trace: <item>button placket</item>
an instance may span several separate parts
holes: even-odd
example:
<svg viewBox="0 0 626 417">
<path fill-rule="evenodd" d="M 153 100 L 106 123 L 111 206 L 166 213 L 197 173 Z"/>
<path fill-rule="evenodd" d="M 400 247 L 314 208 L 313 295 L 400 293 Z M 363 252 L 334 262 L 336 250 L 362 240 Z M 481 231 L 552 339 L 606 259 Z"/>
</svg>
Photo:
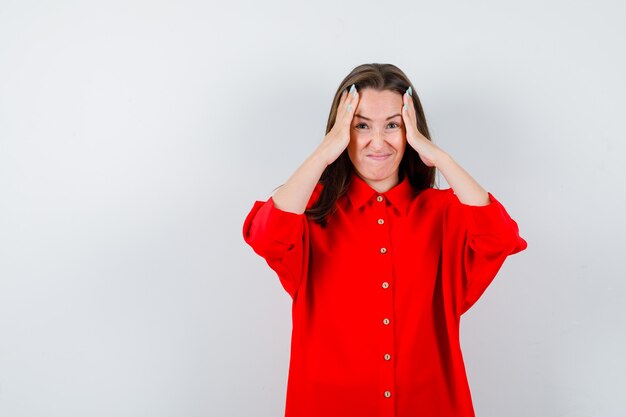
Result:
<svg viewBox="0 0 626 417">
<path fill-rule="evenodd" d="M 373 207 L 373 214 L 375 243 L 378 247 L 378 256 L 376 272 L 382 275 L 383 279 L 379 281 L 380 301 L 380 308 L 379 325 L 381 330 L 380 347 L 380 371 L 381 412 L 381 417 L 391 417 L 395 415 L 395 402 L 392 398 L 395 388 L 395 368 L 393 352 L 395 346 L 393 324 L 393 293 L 392 289 L 393 277 L 392 248 L 391 246 L 386 199 L 383 195 L 378 194 Z"/>
</svg>

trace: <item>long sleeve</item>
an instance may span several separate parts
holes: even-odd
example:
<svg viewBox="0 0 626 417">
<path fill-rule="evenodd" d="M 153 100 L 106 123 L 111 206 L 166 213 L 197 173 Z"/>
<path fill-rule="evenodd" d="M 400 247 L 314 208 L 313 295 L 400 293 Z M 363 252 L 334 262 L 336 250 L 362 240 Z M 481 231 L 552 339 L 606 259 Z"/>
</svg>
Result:
<svg viewBox="0 0 626 417">
<path fill-rule="evenodd" d="M 271 196 L 266 202 L 256 201 L 244 222 L 243 229 L 244 240 L 251 246 L 256 253 L 265 259 L 268 264 L 277 274 L 284 289 L 294 298 L 300 282 L 308 267 L 309 242 L 308 231 L 308 226 L 305 215 L 283 211 L 275 206 Z"/>
<path fill-rule="evenodd" d="M 481 296 L 493 280 L 507 257 L 527 248 L 527 243 L 519 234 L 518 225 L 509 215 L 501 203 L 488 191 L 490 204 L 483 206 L 472 206 L 461 203 L 452 189 L 447 189 L 447 199 L 444 217 L 444 235 L 443 250 L 449 264 L 452 289 L 456 312 L 459 316 L 465 313 Z"/>
</svg>

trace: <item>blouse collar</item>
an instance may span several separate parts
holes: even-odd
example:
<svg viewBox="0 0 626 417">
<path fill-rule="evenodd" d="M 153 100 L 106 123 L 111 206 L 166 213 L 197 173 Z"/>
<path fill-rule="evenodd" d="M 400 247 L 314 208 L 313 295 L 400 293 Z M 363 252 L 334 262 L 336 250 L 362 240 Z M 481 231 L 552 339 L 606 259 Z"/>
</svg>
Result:
<svg viewBox="0 0 626 417">
<path fill-rule="evenodd" d="M 414 196 L 414 191 L 409 182 L 407 174 L 404 176 L 403 180 L 385 193 L 380 193 L 375 190 L 353 171 L 351 175 L 351 180 L 347 192 L 349 198 L 353 208 L 358 209 L 366 202 L 376 196 L 381 195 L 385 197 L 390 203 L 404 214 L 407 212 L 409 204 Z"/>
</svg>

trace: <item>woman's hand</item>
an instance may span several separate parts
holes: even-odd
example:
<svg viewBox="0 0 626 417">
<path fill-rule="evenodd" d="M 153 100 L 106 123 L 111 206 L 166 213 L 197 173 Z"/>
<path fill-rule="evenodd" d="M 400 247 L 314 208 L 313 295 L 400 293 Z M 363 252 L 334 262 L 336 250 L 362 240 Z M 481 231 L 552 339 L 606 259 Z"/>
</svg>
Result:
<svg viewBox="0 0 626 417">
<path fill-rule="evenodd" d="M 318 147 L 316 151 L 326 163 L 328 165 L 334 162 L 346 148 L 350 141 L 350 133 L 351 125 L 354 113 L 359 101 L 359 94 L 353 84 L 350 92 L 344 90 L 341 96 L 334 125 L 325 137 L 322 142 Z"/>
<path fill-rule="evenodd" d="M 421 160 L 429 167 L 437 166 L 438 161 L 446 153 L 420 133 L 417 127 L 417 119 L 416 112 L 413 101 L 407 90 L 403 96 L 403 104 L 402 115 L 406 131 L 406 136 L 408 144 L 419 154 Z"/>
<path fill-rule="evenodd" d="M 350 141 L 350 133 L 351 123 L 360 97 L 353 84 L 351 93 L 344 91 L 341 96 L 334 125 L 314 152 L 302 163 L 285 184 L 278 188 L 272 197 L 276 207 L 281 210 L 298 214 L 303 214 L 312 195 L 314 189 L 328 165 L 335 161 L 348 145 Z"/>
</svg>

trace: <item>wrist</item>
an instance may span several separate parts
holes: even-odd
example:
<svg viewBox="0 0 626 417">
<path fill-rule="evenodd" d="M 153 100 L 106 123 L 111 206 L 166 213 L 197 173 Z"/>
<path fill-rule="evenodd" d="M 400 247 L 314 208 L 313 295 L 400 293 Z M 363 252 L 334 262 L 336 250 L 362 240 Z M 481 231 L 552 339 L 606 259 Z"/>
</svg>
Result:
<svg viewBox="0 0 626 417">
<path fill-rule="evenodd" d="M 310 163 L 314 165 L 319 169 L 323 170 L 333 161 L 329 162 L 329 157 L 326 155 L 322 146 L 320 146 L 310 155 L 308 159 Z"/>
<path fill-rule="evenodd" d="M 329 165 L 336 159 L 331 154 L 330 150 L 326 144 L 322 143 L 313 153 L 309 158 L 314 161 L 318 164 L 322 164 L 324 169 Z"/>
<path fill-rule="evenodd" d="M 442 150 L 438 150 L 436 153 L 435 157 L 433 159 L 434 164 L 436 168 L 441 170 L 442 168 L 443 167 L 453 161 L 453 159 L 449 154 Z"/>
</svg>

